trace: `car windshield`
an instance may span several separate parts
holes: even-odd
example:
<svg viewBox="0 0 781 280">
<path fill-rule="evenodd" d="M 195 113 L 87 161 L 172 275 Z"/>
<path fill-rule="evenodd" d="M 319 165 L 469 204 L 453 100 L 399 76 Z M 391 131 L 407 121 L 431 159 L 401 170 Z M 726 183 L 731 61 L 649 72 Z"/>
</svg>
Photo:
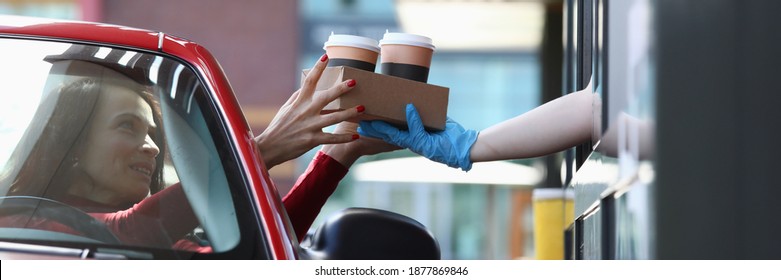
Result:
<svg viewBox="0 0 781 280">
<path fill-rule="evenodd" d="M 0 81 L 4 88 L 0 93 L 0 189 L 0 241 L 21 242 L 50 245 L 77 245 L 93 247 L 104 244 L 106 248 L 163 249 L 184 254 L 188 252 L 218 253 L 232 250 L 240 242 L 240 231 L 225 165 L 226 144 L 212 135 L 221 135 L 221 124 L 215 121 L 217 113 L 206 94 L 209 90 L 190 67 L 170 57 L 136 50 L 93 45 L 21 39 L 0 39 L 3 50 L 0 54 Z"/>
</svg>

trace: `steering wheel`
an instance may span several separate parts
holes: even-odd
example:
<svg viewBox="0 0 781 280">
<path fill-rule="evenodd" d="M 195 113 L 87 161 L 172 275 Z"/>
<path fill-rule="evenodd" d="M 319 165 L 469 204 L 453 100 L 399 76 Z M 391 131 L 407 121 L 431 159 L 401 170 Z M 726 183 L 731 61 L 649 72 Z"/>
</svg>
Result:
<svg viewBox="0 0 781 280">
<path fill-rule="evenodd" d="M 9 196 L 7 197 L 0 197 L 0 217 L 13 216 L 26 216 L 28 221 L 36 217 L 44 220 L 57 222 L 66 226 L 82 234 L 86 237 L 109 244 L 121 244 L 119 240 L 108 228 L 105 224 L 79 209 L 57 201 L 45 198 L 28 196 Z"/>
</svg>

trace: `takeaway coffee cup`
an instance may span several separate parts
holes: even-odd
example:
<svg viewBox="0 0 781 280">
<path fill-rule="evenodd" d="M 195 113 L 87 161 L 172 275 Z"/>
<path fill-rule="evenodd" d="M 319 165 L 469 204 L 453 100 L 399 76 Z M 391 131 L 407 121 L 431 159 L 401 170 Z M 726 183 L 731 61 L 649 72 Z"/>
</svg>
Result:
<svg viewBox="0 0 781 280">
<path fill-rule="evenodd" d="M 381 48 L 381 73 L 387 75 L 399 77 L 426 83 L 428 78 L 429 70 L 433 54 L 435 48 L 430 38 L 424 36 L 406 33 L 396 33 L 386 32 L 379 43 Z"/>
<path fill-rule="evenodd" d="M 377 41 L 373 39 L 359 36 L 338 34 L 332 33 L 324 44 L 323 48 L 326 52 L 329 58 L 329 66 L 347 66 L 367 71 L 374 72 L 375 70 L 380 48 Z"/>
</svg>

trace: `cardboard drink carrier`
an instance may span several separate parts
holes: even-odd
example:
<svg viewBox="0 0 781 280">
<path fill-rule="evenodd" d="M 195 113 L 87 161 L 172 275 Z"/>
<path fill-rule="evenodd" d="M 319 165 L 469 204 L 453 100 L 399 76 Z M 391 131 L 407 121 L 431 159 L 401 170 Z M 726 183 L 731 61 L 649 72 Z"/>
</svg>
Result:
<svg viewBox="0 0 781 280">
<path fill-rule="evenodd" d="M 349 79 L 354 79 L 357 83 L 353 89 L 343 94 L 337 99 L 325 106 L 322 113 L 329 113 L 352 108 L 359 105 L 364 105 L 366 109 L 358 118 L 349 120 L 355 122 L 362 120 L 383 120 L 401 129 L 407 129 L 406 114 L 406 105 L 411 103 L 416 107 L 427 131 L 440 131 L 444 130 L 447 117 L 447 109 L 449 92 L 448 88 L 430 84 L 358 69 L 347 66 L 337 66 L 325 68 L 315 90 L 324 90 Z M 303 73 L 302 82 L 310 70 L 307 68 Z"/>
</svg>

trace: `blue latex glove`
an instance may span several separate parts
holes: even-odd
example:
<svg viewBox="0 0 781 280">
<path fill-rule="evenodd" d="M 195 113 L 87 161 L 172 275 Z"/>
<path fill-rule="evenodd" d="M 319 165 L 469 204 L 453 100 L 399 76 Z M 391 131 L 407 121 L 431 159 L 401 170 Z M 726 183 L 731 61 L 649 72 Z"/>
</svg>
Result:
<svg viewBox="0 0 781 280">
<path fill-rule="evenodd" d="M 407 131 L 401 130 L 383 121 L 361 121 L 358 132 L 363 135 L 381 139 L 389 143 L 403 148 L 407 148 L 431 160 L 445 164 L 449 166 L 467 171 L 471 169 L 470 150 L 477 138 L 478 132 L 474 130 L 466 130 L 459 124 L 448 117 L 444 131 L 430 133 L 425 130 L 421 119 L 416 109 L 411 103 L 406 106 Z"/>
</svg>

